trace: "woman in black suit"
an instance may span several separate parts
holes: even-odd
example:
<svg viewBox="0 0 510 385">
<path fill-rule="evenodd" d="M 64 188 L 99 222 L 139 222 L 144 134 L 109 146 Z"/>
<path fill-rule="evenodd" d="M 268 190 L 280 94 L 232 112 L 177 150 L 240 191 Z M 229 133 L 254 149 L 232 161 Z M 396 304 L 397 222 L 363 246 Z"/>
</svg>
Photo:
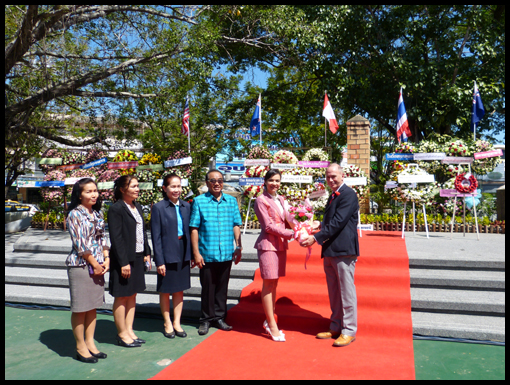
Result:
<svg viewBox="0 0 510 385">
<path fill-rule="evenodd" d="M 126 175 L 115 180 L 114 195 L 115 203 L 109 208 L 108 219 L 111 246 L 110 257 L 111 261 L 109 285 L 109 293 L 115 297 L 113 308 L 114 319 L 118 331 L 117 340 L 119 345 L 127 347 L 139 347 L 145 341 L 137 337 L 133 330 L 136 300 L 136 293 L 145 291 L 144 262 L 150 267 L 150 256 L 151 252 L 148 243 L 141 205 L 136 200 L 139 194 L 138 180 L 134 176 Z"/>
<path fill-rule="evenodd" d="M 157 268 L 157 289 L 160 294 L 160 306 L 164 321 L 164 336 L 173 339 L 176 335 L 180 337 L 188 336 L 181 327 L 180 322 L 183 306 L 183 291 L 190 288 L 190 269 L 191 253 L 189 227 L 190 211 L 190 204 L 178 198 L 182 194 L 181 178 L 175 174 L 170 174 L 165 176 L 163 184 L 163 191 L 164 199 L 153 206 L 151 216 L 151 233 L 154 252 L 154 257 Z M 170 317 L 170 294 L 172 294 L 174 320 L 172 325 Z"/>
</svg>

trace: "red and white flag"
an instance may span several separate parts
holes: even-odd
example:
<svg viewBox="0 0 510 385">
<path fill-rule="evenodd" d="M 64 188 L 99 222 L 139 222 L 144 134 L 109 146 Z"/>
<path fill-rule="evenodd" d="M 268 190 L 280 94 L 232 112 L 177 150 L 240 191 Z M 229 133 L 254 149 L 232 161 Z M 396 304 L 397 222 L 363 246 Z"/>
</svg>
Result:
<svg viewBox="0 0 510 385">
<path fill-rule="evenodd" d="M 327 96 L 327 94 L 325 94 L 324 105 L 322 116 L 324 116 L 329 122 L 329 128 L 334 135 L 337 131 L 339 127 L 331 105 Z"/>
</svg>

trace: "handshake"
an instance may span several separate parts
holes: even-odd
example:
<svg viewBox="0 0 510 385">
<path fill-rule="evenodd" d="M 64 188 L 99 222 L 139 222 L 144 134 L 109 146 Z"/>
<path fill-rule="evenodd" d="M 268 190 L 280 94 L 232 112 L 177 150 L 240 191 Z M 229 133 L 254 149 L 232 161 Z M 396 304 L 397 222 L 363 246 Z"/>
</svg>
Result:
<svg viewBox="0 0 510 385">
<path fill-rule="evenodd" d="M 312 221 L 314 222 L 310 222 L 310 227 L 307 233 L 307 235 L 303 236 L 305 234 L 299 234 L 300 236 L 299 235 L 298 237 L 296 233 L 296 238 L 299 242 L 301 247 L 308 247 L 312 245 L 315 243 L 315 239 L 313 235 L 314 234 L 320 231 L 321 225 L 322 224 L 318 221 Z"/>
</svg>

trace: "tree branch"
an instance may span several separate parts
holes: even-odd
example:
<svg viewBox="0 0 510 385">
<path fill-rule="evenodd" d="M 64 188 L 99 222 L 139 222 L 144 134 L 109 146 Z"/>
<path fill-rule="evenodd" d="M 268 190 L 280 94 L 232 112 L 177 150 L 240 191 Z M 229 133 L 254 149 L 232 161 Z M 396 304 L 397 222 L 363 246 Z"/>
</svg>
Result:
<svg viewBox="0 0 510 385">
<path fill-rule="evenodd" d="M 74 90 L 71 94 L 75 96 L 84 97 L 102 97 L 125 98 L 147 98 L 158 97 L 158 94 L 139 94 L 127 92 L 105 92 L 103 91 L 97 92 Z"/>
</svg>

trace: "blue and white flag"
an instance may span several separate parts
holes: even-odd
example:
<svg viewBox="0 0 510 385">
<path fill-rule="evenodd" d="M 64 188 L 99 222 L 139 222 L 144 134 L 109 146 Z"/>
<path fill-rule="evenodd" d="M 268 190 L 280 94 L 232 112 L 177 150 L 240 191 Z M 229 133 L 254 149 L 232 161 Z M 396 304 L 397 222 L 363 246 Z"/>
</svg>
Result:
<svg viewBox="0 0 510 385">
<path fill-rule="evenodd" d="M 484 106 L 483 105 L 479 92 L 478 88 L 475 81 L 474 85 L 473 104 L 472 111 L 471 128 L 474 134 L 476 131 L 476 125 L 482 118 L 485 114 Z"/>
<path fill-rule="evenodd" d="M 396 127 L 397 137 L 399 143 L 403 142 L 407 142 L 409 137 L 412 135 L 410 130 L 405 107 L 403 99 L 402 86 L 400 92 L 398 103 L 397 123 Z"/>
<path fill-rule="evenodd" d="M 259 96 L 255 110 L 250 123 L 250 130 L 251 136 L 256 136 L 260 135 L 261 125 L 261 97 L 259 93 Z"/>
</svg>

